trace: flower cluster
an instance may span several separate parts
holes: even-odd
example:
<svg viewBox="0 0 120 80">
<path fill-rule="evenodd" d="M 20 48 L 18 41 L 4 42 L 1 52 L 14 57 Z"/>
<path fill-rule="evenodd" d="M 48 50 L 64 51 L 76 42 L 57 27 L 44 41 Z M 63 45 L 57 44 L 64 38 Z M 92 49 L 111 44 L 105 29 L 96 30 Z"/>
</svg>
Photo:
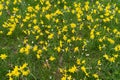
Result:
<svg viewBox="0 0 120 80">
<path fill-rule="evenodd" d="M 6 0 L 0 0 L 0 16 L 5 17 L 0 23 L 0 36 L 4 35 L 5 37 L 9 38 L 8 43 L 11 38 L 15 39 L 10 43 L 18 43 L 16 44 L 10 45 L 5 49 L 9 54 L 1 54 L 0 57 L 2 59 L 6 59 L 8 55 L 10 60 L 14 55 L 17 59 L 15 58 L 16 62 L 18 61 L 28 62 L 20 66 L 15 66 L 13 70 L 6 74 L 10 80 L 15 79 L 13 78 L 17 79 L 22 76 L 27 76 L 32 70 L 35 74 L 34 79 L 41 79 L 46 80 L 50 75 L 50 79 L 57 80 L 59 79 L 64 80 L 76 80 L 83 79 L 98 80 L 100 79 L 109 80 L 108 76 L 114 75 L 118 75 L 120 71 L 115 68 L 119 65 L 120 41 L 120 31 L 119 27 L 120 23 L 120 10 L 119 5 L 115 2 L 108 0 L 109 2 L 102 0 L 91 1 L 67 0 L 61 0 L 57 1 L 51 0 L 31 0 L 27 1 L 23 0 L 12 0 L 14 1 L 9 0 L 5 1 Z M 42 77 L 41 73 L 45 73 L 47 75 Z M 30 64 L 31 70 L 26 67 Z M 14 65 L 14 62 L 7 62 Z M 104 76 L 104 72 L 106 72 L 106 76 Z M 109 65 L 110 69 L 107 69 Z M 115 71 L 111 71 L 112 68 Z M 31 76 L 27 79 L 31 79 Z M 15 54 L 11 54 L 12 53 L 17 53 Z M 113 66 L 111 69 L 111 65 Z M 41 68 L 39 71 L 39 67 Z M 14 51 L 13 46 L 15 49 Z"/>
<path fill-rule="evenodd" d="M 23 76 L 27 76 L 30 72 L 29 68 L 28 70 L 27 68 L 28 64 L 26 63 L 25 63 L 21 66 L 15 66 L 13 70 L 8 72 L 7 75 L 9 78 L 9 80 L 13 80 L 15 77 L 19 77 L 18 78 Z"/>
</svg>

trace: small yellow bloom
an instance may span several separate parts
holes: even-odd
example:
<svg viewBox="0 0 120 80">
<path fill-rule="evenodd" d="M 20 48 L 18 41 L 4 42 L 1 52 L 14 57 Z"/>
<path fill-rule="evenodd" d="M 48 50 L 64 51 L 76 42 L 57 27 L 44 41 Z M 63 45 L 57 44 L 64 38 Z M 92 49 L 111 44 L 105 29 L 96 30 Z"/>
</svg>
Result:
<svg viewBox="0 0 120 80">
<path fill-rule="evenodd" d="M 37 52 L 37 54 L 41 54 L 42 52 L 43 51 L 39 49 Z"/>
<path fill-rule="evenodd" d="M 13 80 L 13 78 L 11 77 L 9 77 L 9 80 Z"/>
<path fill-rule="evenodd" d="M 118 58 L 119 55 L 117 54 L 112 55 L 116 58 Z"/>
<path fill-rule="evenodd" d="M 59 47 L 57 47 L 57 51 L 60 52 L 61 50 L 61 48 Z"/>
<path fill-rule="evenodd" d="M 40 59 L 41 55 L 40 54 L 36 54 L 37 59 Z"/>
<path fill-rule="evenodd" d="M 27 71 L 22 71 L 22 75 L 25 76 L 27 76 L 30 72 L 30 70 L 25 70 Z"/>
<path fill-rule="evenodd" d="M 39 30 L 39 26 L 37 25 L 33 27 L 35 31 Z"/>
<path fill-rule="evenodd" d="M 76 24 L 74 23 L 69 24 L 71 25 L 71 28 L 75 28 L 76 26 Z"/>
<path fill-rule="evenodd" d="M 60 79 L 62 80 L 67 80 L 65 76 Z"/>
<path fill-rule="evenodd" d="M 103 57 L 108 60 L 109 58 L 110 57 L 106 54 L 104 54 Z"/>
<path fill-rule="evenodd" d="M 83 59 L 81 63 L 84 64 L 85 64 L 86 61 L 84 60 Z"/>
<path fill-rule="evenodd" d="M 56 60 L 55 59 L 55 57 L 51 56 L 50 56 L 49 60 L 52 61 Z"/>
<path fill-rule="evenodd" d="M 48 39 L 52 39 L 54 36 L 54 34 L 52 32 L 49 36 L 48 34 Z"/>
<path fill-rule="evenodd" d="M 84 72 L 86 72 L 86 68 L 83 66 L 82 65 L 81 70 Z"/>
<path fill-rule="evenodd" d="M 19 52 L 22 53 L 24 53 L 25 52 L 25 48 L 23 47 L 22 47 Z"/>
<path fill-rule="evenodd" d="M 71 39 L 69 39 L 68 38 L 67 43 L 70 43 L 71 41 Z"/>
<path fill-rule="evenodd" d="M 8 35 L 12 35 L 12 33 L 14 32 L 10 31 L 6 34 Z"/>
<path fill-rule="evenodd" d="M 23 69 L 27 67 L 28 63 L 25 63 L 21 66 L 20 66 L 19 70 L 22 71 L 23 71 Z"/>
<path fill-rule="evenodd" d="M 73 28 L 72 33 L 75 33 L 75 29 L 74 30 Z"/>
<path fill-rule="evenodd" d="M 93 74 L 94 79 L 95 78 L 98 78 L 99 77 L 98 74 L 94 73 L 96 74 Z"/>
<path fill-rule="evenodd" d="M 28 9 L 27 7 L 28 12 L 32 12 L 33 11 L 33 7 L 32 6 L 28 6 Z"/>
<path fill-rule="evenodd" d="M 43 46 L 43 50 L 47 51 L 47 47 L 45 46 Z"/>
<path fill-rule="evenodd" d="M 72 79 L 71 75 L 67 77 L 68 80 L 72 80 Z"/>
<path fill-rule="evenodd" d="M 90 38 L 93 39 L 94 39 L 95 35 L 94 34 L 94 29 L 92 29 L 90 33 Z"/>
<path fill-rule="evenodd" d="M 115 58 L 114 57 L 110 57 L 112 58 L 109 58 L 110 63 L 111 62 L 115 62 Z"/>
<path fill-rule="evenodd" d="M 92 20 L 92 16 L 91 15 L 87 15 L 87 20 L 90 21 Z"/>
<path fill-rule="evenodd" d="M 106 39 L 112 44 L 114 44 L 116 42 L 112 39 L 110 38 Z"/>
<path fill-rule="evenodd" d="M 51 19 L 51 15 L 50 14 L 46 14 L 45 16 L 49 21 Z"/>
<path fill-rule="evenodd" d="M 65 34 L 63 37 L 63 40 L 67 41 L 65 40 L 67 40 L 67 36 Z"/>
<path fill-rule="evenodd" d="M 74 52 L 78 52 L 79 51 L 79 47 L 75 47 L 74 50 Z"/>
<path fill-rule="evenodd" d="M 6 60 L 7 56 L 6 54 L 2 54 L 1 53 L 0 58 L 4 60 L 5 58 Z"/>
<path fill-rule="evenodd" d="M 1 3 L 0 5 L 0 10 L 2 10 L 3 9 L 3 5 Z"/>
<path fill-rule="evenodd" d="M 17 67 L 16 65 L 12 72 L 12 76 L 13 75 L 17 77 L 20 76 L 21 73 L 19 71 L 18 65 Z"/>
<path fill-rule="evenodd" d="M 100 65 L 101 65 L 101 60 L 98 60 L 97 64 Z"/>
<path fill-rule="evenodd" d="M 81 70 L 87 75 L 85 76 L 89 76 L 89 74 L 87 72 L 85 67 L 83 66 L 82 65 Z"/>
<path fill-rule="evenodd" d="M 62 47 L 63 42 L 60 40 L 59 45 L 60 43 L 60 47 Z"/>
<path fill-rule="evenodd" d="M 99 49 L 101 52 L 102 48 L 102 47 L 103 46 L 99 45 Z"/>
<path fill-rule="evenodd" d="M 38 50 L 38 46 L 36 44 L 33 48 L 33 51 L 37 51 Z"/>
<path fill-rule="evenodd" d="M 67 32 L 68 31 L 68 27 L 66 26 L 65 26 L 62 28 L 62 32 Z"/>
<path fill-rule="evenodd" d="M 40 10 L 40 6 L 38 5 L 36 5 L 35 8 L 38 12 Z"/>
<path fill-rule="evenodd" d="M 73 73 L 77 71 L 77 67 L 74 65 L 73 67 L 69 69 L 69 72 Z"/>
<path fill-rule="evenodd" d="M 96 35 L 100 35 L 100 32 L 96 32 Z"/>
<path fill-rule="evenodd" d="M 113 33 L 116 33 L 118 30 L 117 29 L 113 29 Z"/>
<path fill-rule="evenodd" d="M 101 38 L 98 39 L 99 42 L 103 42 L 103 39 Z"/>
<path fill-rule="evenodd" d="M 10 71 L 5 75 L 11 77 L 12 75 L 12 73 Z"/>
<path fill-rule="evenodd" d="M 80 59 L 77 59 L 76 63 L 78 64 L 76 65 L 80 65 Z"/>
<path fill-rule="evenodd" d="M 66 53 L 68 51 L 68 47 L 66 47 L 65 49 Z"/>
<path fill-rule="evenodd" d="M 116 45 L 114 49 L 116 51 L 120 51 L 120 45 Z"/>
</svg>

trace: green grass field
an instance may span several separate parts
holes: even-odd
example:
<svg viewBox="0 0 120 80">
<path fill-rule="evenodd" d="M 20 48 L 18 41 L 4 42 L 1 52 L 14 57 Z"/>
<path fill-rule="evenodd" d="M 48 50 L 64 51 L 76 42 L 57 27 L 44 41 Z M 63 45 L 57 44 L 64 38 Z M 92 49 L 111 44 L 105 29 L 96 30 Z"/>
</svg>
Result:
<svg viewBox="0 0 120 80">
<path fill-rule="evenodd" d="M 0 80 L 120 80 L 120 22 L 120 0 L 0 0 Z"/>
</svg>

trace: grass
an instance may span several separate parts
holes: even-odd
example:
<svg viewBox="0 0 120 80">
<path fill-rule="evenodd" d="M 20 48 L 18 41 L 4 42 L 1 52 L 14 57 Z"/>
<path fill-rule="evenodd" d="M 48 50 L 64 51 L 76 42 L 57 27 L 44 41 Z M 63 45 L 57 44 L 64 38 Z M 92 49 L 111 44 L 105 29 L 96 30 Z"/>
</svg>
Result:
<svg viewBox="0 0 120 80">
<path fill-rule="evenodd" d="M 96 1 L 88 0 L 74 0 L 76 1 L 68 0 L 58 0 L 60 1 L 54 0 L 12 0 L 4 1 L 6 0 L 1 0 L 0 3 L 0 34 L 0 79 L 5 80 L 120 80 L 120 68 L 119 70 L 120 63 L 120 30 L 119 26 L 120 16 L 120 7 L 119 0 L 114 1 L 112 0 L 94 0 Z"/>
</svg>

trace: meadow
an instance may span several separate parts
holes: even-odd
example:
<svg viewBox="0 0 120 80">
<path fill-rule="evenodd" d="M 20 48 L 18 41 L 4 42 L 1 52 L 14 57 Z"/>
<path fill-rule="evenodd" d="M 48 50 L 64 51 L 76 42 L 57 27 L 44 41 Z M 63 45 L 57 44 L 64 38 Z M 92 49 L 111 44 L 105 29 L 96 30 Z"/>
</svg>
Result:
<svg viewBox="0 0 120 80">
<path fill-rule="evenodd" d="M 120 0 L 0 0 L 0 80 L 120 80 Z"/>
</svg>

